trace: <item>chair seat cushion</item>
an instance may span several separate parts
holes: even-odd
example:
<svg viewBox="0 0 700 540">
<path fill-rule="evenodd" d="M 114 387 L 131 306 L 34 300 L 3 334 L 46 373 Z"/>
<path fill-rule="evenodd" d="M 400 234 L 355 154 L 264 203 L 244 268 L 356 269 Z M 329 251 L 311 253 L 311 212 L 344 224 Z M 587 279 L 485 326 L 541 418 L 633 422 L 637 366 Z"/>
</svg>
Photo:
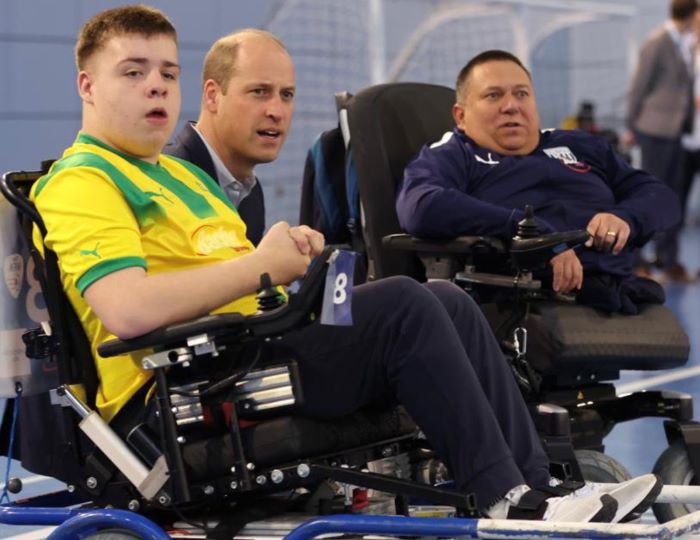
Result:
<svg viewBox="0 0 700 540">
<path fill-rule="evenodd" d="M 630 370 L 659 370 L 682 366 L 687 362 L 689 353 L 689 341 L 686 333 L 673 313 L 667 307 L 656 304 L 644 304 L 637 315 L 610 314 L 589 307 L 568 303 L 539 301 L 531 303 L 531 311 L 525 326 L 528 331 L 527 359 L 536 370 L 543 374 L 573 373 L 591 368 L 609 371 Z M 484 312 L 495 330 L 506 320 L 508 313 L 501 313 L 494 304 L 484 305 Z"/>
</svg>

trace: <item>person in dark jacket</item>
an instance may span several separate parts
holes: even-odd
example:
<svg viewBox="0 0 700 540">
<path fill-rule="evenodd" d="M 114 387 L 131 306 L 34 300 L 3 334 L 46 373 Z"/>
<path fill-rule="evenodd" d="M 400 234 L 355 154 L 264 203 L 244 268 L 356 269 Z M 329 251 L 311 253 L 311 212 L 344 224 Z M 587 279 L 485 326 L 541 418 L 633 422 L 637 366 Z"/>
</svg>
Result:
<svg viewBox="0 0 700 540">
<path fill-rule="evenodd" d="M 265 209 L 262 187 L 254 172 L 255 165 L 275 161 L 286 138 L 292 118 L 295 84 L 293 63 L 284 46 L 277 37 L 268 32 L 255 29 L 246 29 L 228 35 L 216 41 L 206 55 L 202 74 L 203 84 L 200 114 L 196 123 L 189 121 L 178 134 L 174 143 L 166 147 L 165 152 L 192 162 L 217 180 L 247 226 L 247 237 L 257 246 L 265 230 Z"/>
<path fill-rule="evenodd" d="M 693 20 L 698 7 L 697 0 L 669 0 L 669 17 L 662 26 L 655 29 L 640 47 L 636 68 L 628 88 L 626 117 L 625 121 L 627 130 L 623 135 L 623 141 L 629 146 L 636 143 L 641 151 L 641 166 L 669 186 L 680 198 L 685 199 L 684 161 L 682 137 L 693 131 L 695 105 L 694 101 L 694 37 L 692 33 Z M 663 269 L 663 276 L 671 281 L 686 282 L 693 280 L 679 260 L 679 241 L 682 224 L 680 222 L 655 240 L 655 253 L 654 264 Z M 650 275 L 650 264 L 639 256 L 636 262 L 638 275 Z"/>
<path fill-rule="evenodd" d="M 586 228 L 592 237 L 580 251 L 568 250 L 552 258 L 550 268 L 541 277 L 550 281 L 554 290 L 561 293 L 578 291 L 577 301 L 611 311 L 637 313 L 637 303 L 664 301 L 663 289 L 655 282 L 634 277 L 632 251 L 645 243 L 657 232 L 673 226 L 681 219 L 678 199 L 671 189 L 649 174 L 629 166 L 603 138 L 580 131 L 541 130 L 531 75 L 518 58 L 508 52 L 495 50 L 478 54 L 461 70 L 457 82 L 457 101 L 453 108 L 456 127 L 439 141 L 424 147 L 407 167 L 397 197 L 397 211 L 401 225 L 408 233 L 427 238 L 452 237 L 459 235 L 486 235 L 510 238 L 515 234 L 517 222 L 524 217 L 524 205 L 533 205 L 542 233 Z"/>
</svg>

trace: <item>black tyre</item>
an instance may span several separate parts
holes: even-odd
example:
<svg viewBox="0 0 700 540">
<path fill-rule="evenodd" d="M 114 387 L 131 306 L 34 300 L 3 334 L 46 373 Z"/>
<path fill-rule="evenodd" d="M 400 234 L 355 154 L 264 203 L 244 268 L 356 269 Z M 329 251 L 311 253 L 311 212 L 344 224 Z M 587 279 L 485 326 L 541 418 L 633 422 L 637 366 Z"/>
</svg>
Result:
<svg viewBox="0 0 700 540">
<path fill-rule="evenodd" d="M 628 470 L 620 463 L 610 456 L 597 451 L 581 449 L 575 451 L 575 455 L 579 464 L 584 480 L 593 482 L 606 483 L 617 483 L 628 480 L 632 477 Z"/>
<path fill-rule="evenodd" d="M 82 539 L 84 540 L 143 540 L 142 537 L 135 533 L 124 529 L 107 529 L 101 530 Z"/>
<path fill-rule="evenodd" d="M 698 481 L 691 466 L 685 446 L 682 441 L 677 441 L 668 447 L 659 457 L 654 467 L 653 472 L 659 475 L 665 485 L 698 485 Z M 658 503 L 653 505 L 653 511 L 659 523 L 664 523 L 700 509 L 695 505 L 680 503 L 669 504 L 665 503 Z"/>
</svg>

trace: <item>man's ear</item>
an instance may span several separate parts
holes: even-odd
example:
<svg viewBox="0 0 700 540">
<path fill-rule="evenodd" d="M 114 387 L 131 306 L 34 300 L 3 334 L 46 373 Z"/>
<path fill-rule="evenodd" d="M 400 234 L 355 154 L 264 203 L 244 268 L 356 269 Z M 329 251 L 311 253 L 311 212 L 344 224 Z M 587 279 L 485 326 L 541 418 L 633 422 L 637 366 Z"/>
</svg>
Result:
<svg viewBox="0 0 700 540">
<path fill-rule="evenodd" d="M 461 128 L 464 122 L 465 112 L 464 107 L 458 103 L 455 103 L 452 108 L 452 115 L 455 122 L 456 126 Z"/>
<path fill-rule="evenodd" d="M 220 90 L 220 86 L 213 79 L 209 79 L 204 82 L 202 97 L 202 105 L 209 113 L 216 113 L 218 109 Z"/>
<path fill-rule="evenodd" d="M 93 83 L 91 75 L 85 71 L 80 71 L 77 76 L 77 87 L 78 93 L 80 97 L 84 102 L 89 103 L 93 103 Z"/>
</svg>

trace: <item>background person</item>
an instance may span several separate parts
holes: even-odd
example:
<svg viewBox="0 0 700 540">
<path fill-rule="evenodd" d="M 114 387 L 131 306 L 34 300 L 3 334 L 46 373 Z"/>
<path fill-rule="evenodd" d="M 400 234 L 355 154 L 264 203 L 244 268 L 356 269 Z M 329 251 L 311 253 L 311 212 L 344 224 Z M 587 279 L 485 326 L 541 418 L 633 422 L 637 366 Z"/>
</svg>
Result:
<svg viewBox="0 0 700 540">
<path fill-rule="evenodd" d="M 683 214 L 683 225 L 689 225 L 687 218 L 688 214 L 689 198 L 697 174 L 700 170 L 700 54 L 697 53 L 700 48 L 700 10 L 696 10 L 693 22 L 694 36 L 694 99 L 695 111 L 694 116 L 693 129 L 691 133 L 683 135 L 682 140 L 684 155 L 683 179 L 681 193 L 681 207 Z"/>
<path fill-rule="evenodd" d="M 692 132 L 694 117 L 693 72 L 692 22 L 697 8 L 697 0 L 670 0 L 670 19 L 652 33 L 640 50 L 637 67 L 629 87 L 626 120 L 628 130 L 623 138 L 627 145 L 638 144 L 641 150 L 642 168 L 665 183 L 683 200 L 683 150 L 681 144 L 681 135 Z M 679 220 L 656 240 L 656 264 L 663 269 L 666 278 L 676 281 L 689 281 L 689 275 L 679 260 L 679 237 L 682 224 Z M 638 256 L 637 261 L 639 275 L 650 277 L 649 265 Z M 670 210 L 665 206 L 657 206 L 660 214 Z"/>
</svg>

